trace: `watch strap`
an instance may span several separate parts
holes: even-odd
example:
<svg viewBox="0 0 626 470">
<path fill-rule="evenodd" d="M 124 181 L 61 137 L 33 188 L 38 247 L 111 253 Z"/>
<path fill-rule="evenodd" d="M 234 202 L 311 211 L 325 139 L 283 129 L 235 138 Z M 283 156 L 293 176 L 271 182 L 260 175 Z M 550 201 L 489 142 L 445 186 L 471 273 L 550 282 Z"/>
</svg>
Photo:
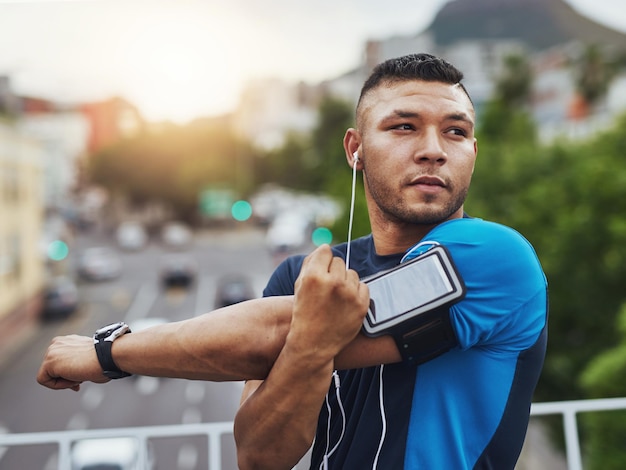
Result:
<svg viewBox="0 0 626 470">
<path fill-rule="evenodd" d="M 117 379 L 127 377 L 133 374 L 123 371 L 114 363 L 111 351 L 113 342 L 105 340 L 97 340 L 95 343 L 95 347 L 98 359 L 105 376 L 112 379 Z"/>
</svg>

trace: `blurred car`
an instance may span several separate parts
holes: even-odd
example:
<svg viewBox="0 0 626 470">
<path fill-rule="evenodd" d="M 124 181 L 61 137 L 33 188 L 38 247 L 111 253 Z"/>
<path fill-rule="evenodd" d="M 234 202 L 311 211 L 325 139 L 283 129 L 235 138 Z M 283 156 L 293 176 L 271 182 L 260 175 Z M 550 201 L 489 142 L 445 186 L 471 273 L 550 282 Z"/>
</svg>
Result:
<svg viewBox="0 0 626 470">
<path fill-rule="evenodd" d="M 116 437 L 112 438 L 102 438 L 82 439 L 73 444 L 71 451 L 71 470 L 141 470 L 154 468 L 153 461 L 153 453 L 149 447 L 148 452 L 148 462 L 140 469 L 138 460 L 139 458 L 139 441 L 133 437 Z"/>
<path fill-rule="evenodd" d="M 79 307 L 79 296 L 78 289 L 75 283 L 71 278 L 64 276 L 58 276 L 49 281 L 45 289 L 43 297 L 43 303 L 41 313 L 41 319 L 45 321 L 65 318 L 72 314 Z"/>
<path fill-rule="evenodd" d="M 273 253 L 284 253 L 300 249 L 306 246 L 310 241 L 312 230 L 312 222 L 308 217 L 298 212 L 286 212 L 276 217 L 271 223 L 266 234 L 266 240 L 269 250 Z"/>
<path fill-rule="evenodd" d="M 172 287 L 177 286 L 184 287 L 188 287 L 194 283 L 197 273 L 197 265 L 195 261 L 191 256 L 182 254 L 172 254 L 162 257 L 161 264 L 160 273 L 162 284 L 166 287 Z"/>
<path fill-rule="evenodd" d="M 173 248 L 184 248 L 191 244 L 193 236 L 191 229 L 186 225 L 180 222 L 169 222 L 161 229 L 161 239 L 166 246 Z"/>
<path fill-rule="evenodd" d="M 107 247 L 94 247 L 85 249 L 79 257 L 78 264 L 78 273 L 81 278 L 91 281 L 101 281 L 115 279 L 121 275 L 122 267 L 122 263 L 118 254 L 113 250 Z"/>
<path fill-rule="evenodd" d="M 115 234 L 118 245 L 123 249 L 132 251 L 141 249 L 146 245 L 148 238 L 147 233 L 143 226 L 137 222 L 127 221 L 119 225 Z"/>
<path fill-rule="evenodd" d="M 255 294 L 250 280 L 247 276 L 236 274 L 232 274 L 221 277 L 217 285 L 215 299 L 215 308 L 219 308 L 234 304 L 255 298 Z"/>
</svg>

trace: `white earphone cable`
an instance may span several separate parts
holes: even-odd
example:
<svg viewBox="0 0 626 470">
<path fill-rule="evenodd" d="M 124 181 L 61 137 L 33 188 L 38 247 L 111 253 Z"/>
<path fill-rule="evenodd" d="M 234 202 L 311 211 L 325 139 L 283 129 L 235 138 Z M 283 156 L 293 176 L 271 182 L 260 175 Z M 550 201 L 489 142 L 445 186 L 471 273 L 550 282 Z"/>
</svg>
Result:
<svg viewBox="0 0 626 470">
<path fill-rule="evenodd" d="M 352 235 L 352 231 L 354 215 L 355 200 L 356 184 L 356 167 L 358 160 L 358 158 L 355 154 L 353 164 L 352 178 L 351 195 L 349 221 L 347 242 L 346 257 L 346 270 L 350 269 L 349 268 L 350 258 L 350 252 Z"/>
<path fill-rule="evenodd" d="M 330 451 L 329 450 L 330 433 L 331 413 L 331 409 L 327 393 L 325 401 L 328 413 L 326 443 L 326 447 L 324 457 L 319 469 L 328 470 L 328 458 L 334 454 L 344 437 L 346 426 L 346 416 L 340 394 L 340 379 L 336 369 L 333 373 L 333 377 L 337 401 L 342 417 L 342 429 L 339 437 L 336 443 Z"/>
<path fill-rule="evenodd" d="M 379 401 L 382 423 L 382 427 L 381 436 L 379 444 L 375 458 L 372 466 L 372 470 L 376 469 L 378 464 L 378 460 L 381 452 L 386 435 L 386 417 L 384 404 L 383 383 L 383 374 L 384 364 L 380 366 L 379 379 Z"/>
</svg>

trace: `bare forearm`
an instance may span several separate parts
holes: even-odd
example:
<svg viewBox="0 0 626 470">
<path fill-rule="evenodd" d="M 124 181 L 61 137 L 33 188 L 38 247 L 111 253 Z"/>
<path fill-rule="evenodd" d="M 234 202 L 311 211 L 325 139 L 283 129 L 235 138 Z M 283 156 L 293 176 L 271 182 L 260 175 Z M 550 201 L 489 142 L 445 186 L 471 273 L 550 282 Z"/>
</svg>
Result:
<svg viewBox="0 0 626 470">
<path fill-rule="evenodd" d="M 265 379 L 284 345 L 292 317 L 293 297 L 271 297 L 241 303 L 188 320 L 159 326 L 143 331 L 124 336 L 114 342 L 112 350 L 113 358 L 119 368 L 133 374 L 217 381 Z M 48 349 L 37 378 L 42 385 L 55 389 L 76 388 L 83 381 L 106 382 L 97 359 L 91 337 L 66 336 L 55 339 Z M 341 369 L 363 367 L 383 363 L 400 361 L 400 357 L 391 338 L 387 337 L 372 339 L 360 335 L 337 355 L 335 367 Z"/>
<path fill-rule="evenodd" d="M 265 378 L 282 349 L 289 327 L 293 302 L 291 297 L 275 297 L 254 300 L 234 305 L 187 320 L 160 326 L 122 337 L 113 344 L 112 354 L 115 362 L 121 369 L 135 374 L 216 381 L 259 379 Z"/>
<path fill-rule="evenodd" d="M 243 470 L 251 469 L 286 470 L 293 468 L 310 447 L 314 439 L 319 411 L 323 405 L 324 397 L 331 380 L 333 369 L 332 358 L 322 359 L 313 352 L 302 354 L 294 353 L 288 341 L 268 377 L 255 389 L 248 384 L 244 393 L 245 399 L 235 419 L 234 434 L 237 444 L 239 468 Z"/>
</svg>

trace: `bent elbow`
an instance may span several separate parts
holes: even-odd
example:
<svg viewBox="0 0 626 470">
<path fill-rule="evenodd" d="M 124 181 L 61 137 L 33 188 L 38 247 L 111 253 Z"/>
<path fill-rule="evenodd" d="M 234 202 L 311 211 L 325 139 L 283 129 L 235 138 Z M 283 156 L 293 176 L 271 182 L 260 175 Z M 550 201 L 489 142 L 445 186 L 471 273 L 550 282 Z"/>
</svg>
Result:
<svg viewBox="0 0 626 470">
<path fill-rule="evenodd" d="M 238 468 L 241 470 L 289 470 L 294 466 L 290 465 L 282 465 L 279 459 L 268 456 L 261 453 L 237 449 L 237 454 Z"/>
</svg>

